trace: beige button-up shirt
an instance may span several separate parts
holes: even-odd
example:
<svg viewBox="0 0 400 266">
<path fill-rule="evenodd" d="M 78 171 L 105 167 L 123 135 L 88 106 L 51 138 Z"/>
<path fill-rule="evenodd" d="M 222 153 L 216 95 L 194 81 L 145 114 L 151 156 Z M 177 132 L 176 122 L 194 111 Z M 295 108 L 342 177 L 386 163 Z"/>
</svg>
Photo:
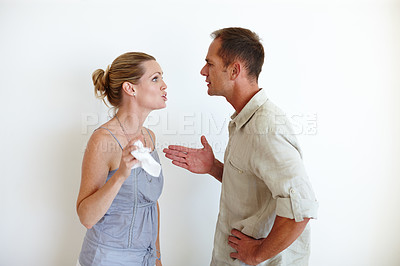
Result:
<svg viewBox="0 0 400 266">
<path fill-rule="evenodd" d="M 228 245 L 228 237 L 233 227 L 256 239 L 267 237 L 273 225 L 276 215 L 289 218 L 299 222 L 306 218 L 316 218 L 318 206 L 314 193 L 303 164 L 301 151 L 289 122 L 283 112 L 268 100 L 265 90 L 261 89 L 246 105 L 239 114 L 233 113 L 229 126 L 229 142 L 225 152 L 219 214 L 216 228 L 211 266 L 240 265 L 247 265 L 237 260 L 230 258 L 230 253 L 236 251 Z M 308 265 L 310 234 L 309 223 L 301 236 L 282 253 L 258 265 Z"/>
</svg>

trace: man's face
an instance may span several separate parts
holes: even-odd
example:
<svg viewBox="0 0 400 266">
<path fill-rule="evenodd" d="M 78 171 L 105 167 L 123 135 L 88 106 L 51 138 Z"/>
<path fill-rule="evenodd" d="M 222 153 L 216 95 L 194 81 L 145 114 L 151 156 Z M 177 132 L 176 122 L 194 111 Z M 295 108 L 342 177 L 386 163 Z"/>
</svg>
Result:
<svg viewBox="0 0 400 266">
<path fill-rule="evenodd" d="M 221 41 L 217 37 L 210 45 L 206 58 L 206 62 L 205 66 L 201 70 L 201 75 L 205 76 L 207 84 L 208 90 L 208 95 L 213 95 L 226 96 L 227 83 L 229 80 L 228 73 L 226 67 L 225 68 L 222 58 L 218 54 L 219 49 L 221 45 Z"/>
</svg>

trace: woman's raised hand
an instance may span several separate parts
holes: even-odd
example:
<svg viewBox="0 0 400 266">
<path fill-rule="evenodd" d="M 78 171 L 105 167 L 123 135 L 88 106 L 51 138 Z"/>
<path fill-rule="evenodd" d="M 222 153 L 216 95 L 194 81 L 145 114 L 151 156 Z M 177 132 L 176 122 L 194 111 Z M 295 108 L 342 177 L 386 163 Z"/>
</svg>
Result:
<svg viewBox="0 0 400 266">
<path fill-rule="evenodd" d="M 132 139 L 125 147 L 122 152 L 122 154 L 120 164 L 118 170 L 118 171 L 122 177 L 123 176 L 126 180 L 129 176 L 132 168 L 138 161 L 131 153 L 133 151 L 137 149 L 137 148 L 134 144 L 135 140 L 137 139 Z"/>
</svg>

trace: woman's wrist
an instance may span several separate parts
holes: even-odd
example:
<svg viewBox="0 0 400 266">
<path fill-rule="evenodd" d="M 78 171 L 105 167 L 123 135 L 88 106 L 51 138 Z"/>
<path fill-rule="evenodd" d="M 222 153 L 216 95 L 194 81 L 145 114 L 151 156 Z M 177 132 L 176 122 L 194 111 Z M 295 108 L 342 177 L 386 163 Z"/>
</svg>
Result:
<svg viewBox="0 0 400 266">
<path fill-rule="evenodd" d="M 127 179 L 129 175 L 127 176 L 118 169 L 113 176 L 113 178 L 116 182 L 121 184 L 122 185 L 126 179 Z"/>
</svg>

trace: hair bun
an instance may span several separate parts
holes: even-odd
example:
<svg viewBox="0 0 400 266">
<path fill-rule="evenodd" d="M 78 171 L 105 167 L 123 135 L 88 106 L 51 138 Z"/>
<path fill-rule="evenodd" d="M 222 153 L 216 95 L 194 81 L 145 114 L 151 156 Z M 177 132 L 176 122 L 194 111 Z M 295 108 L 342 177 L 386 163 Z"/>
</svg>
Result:
<svg viewBox="0 0 400 266">
<path fill-rule="evenodd" d="M 108 66 L 106 70 L 100 69 L 95 70 L 92 75 L 92 79 L 94 86 L 95 93 L 96 97 L 101 99 L 104 100 L 107 95 L 107 91 L 109 87 L 108 80 L 108 74 L 110 66 Z"/>
</svg>

